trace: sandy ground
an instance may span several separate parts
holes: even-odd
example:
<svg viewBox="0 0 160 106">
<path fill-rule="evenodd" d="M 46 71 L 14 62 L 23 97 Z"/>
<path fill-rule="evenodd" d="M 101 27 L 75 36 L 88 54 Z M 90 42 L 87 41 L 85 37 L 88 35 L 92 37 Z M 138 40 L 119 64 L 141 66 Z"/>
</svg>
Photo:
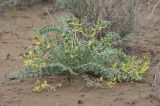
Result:
<svg viewBox="0 0 160 106">
<path fill-rule="evenodd" d="M 157 98 L 149 97 L 152 86 L 152 79 L 153 75 L 157 70 L 157 65 L 160 58 L 160 14 L 154 16 L 150 21 L 144 21 L 145 15 L 140 16 L 142 21 L 141 25 L 138 29 L 139 33 L 138 36 L 132 37 L 132 41 L 128 45 L 132 48 L 131 51 L 139 56 L 143 56 L 145 55 L 151 58 L 151 63 L 150 69 L 145 76 L 145 83 L 122 83 L 118 84 L 112 88 L 100 89 L 102 88 L 95 89 L 91 89 L 85 88 L 81 90 L 83 83 L 79 80 L 77 80 L 71 84 L 65 84 L 62 88 L 58 89 L 56 93 L 50 92 L 44 92 L 37 94 L 32 91 L 34 84 L 35 79 L 29 79 L 25 81 L 21 82 L 17 80 L 10 80 L 4 77 L 9 72 L 23 67 L 23 63 L 19 58 L 19 54 L 26 49 L 27 45 L 28 47 L 32 41 L 33 37 L 36 33 L 32 30 L 36 27 L 46 24 L 49 20 L 54 22 L 54 20 L 47 16 L 43 16 L 44 9 L 41 9 L 47 6 L 34 6 L 34 7 L 22 10 L 14 11 L 10 11 L 0 15 L 0 106 L 160 106 L 160 102 Z M 59 13 L 60 15 L 64 15 L 63 13 Z M 56 80 L 56 78 L 52 78 L 52 80 Z"/>
</svg>

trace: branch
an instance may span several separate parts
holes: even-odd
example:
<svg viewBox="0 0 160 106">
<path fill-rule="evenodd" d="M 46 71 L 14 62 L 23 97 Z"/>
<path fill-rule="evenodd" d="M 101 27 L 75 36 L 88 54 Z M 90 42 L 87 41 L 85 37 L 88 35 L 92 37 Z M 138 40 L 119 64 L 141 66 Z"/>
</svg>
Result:
<svg viewBox="0 0 160 106">
<path fill-rule="evenodd" d="M 155 10 L 158 6 L 160 4 L 160 0 L 154 5 L 154 6 L 151 12 L 148 16 L 149 21 L 150 20 L 154 14 Z"/>
</svg>

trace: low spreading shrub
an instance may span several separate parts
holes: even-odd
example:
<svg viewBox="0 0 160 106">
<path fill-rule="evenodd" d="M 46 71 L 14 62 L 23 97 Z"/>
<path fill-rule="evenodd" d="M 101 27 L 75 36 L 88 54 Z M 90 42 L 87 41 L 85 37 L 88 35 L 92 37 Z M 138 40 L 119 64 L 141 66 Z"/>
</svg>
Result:
<svg viewBox="0 0 160 106">
<path fill-rule="evenodd" d="M 95 22 L 99 16 L 101 11 L 100 0 L 60 0 L 58 1 L 59 7 L 59 8 L 63 10 L 67 10 L 71 12 L 71 13 L 75 15 L 75 17 L 76 17 L 81 20 L 85 18 L 86 20 L 91 22 Z"/>
<path fill-rule="evenodd" d="M 9 74 L 6 76 L 12 79 L 19 78 L 25 79 L 29 77 L 42 78 L 49 75 L 61 74 L 62 72 L 67 74 L 71 76 L 78 76 L 82 78 L 86 83 L 86 87 L 93 87 L 96 85 L 95 82 L 90 79 L 88 75 L 93 75 L 99 77 L 104 80 L 106 80 L 108 85 L 111 86 L 118 81 L 118 82 L 125 81 L 139 81 L 143 79 L 142 75 L 147 71 L 149 64 L 149 59 L 145 57 L 144 59 L 138 59 L 137 57 L 133 56 L 126 55 L 120 48 L 115 48 L 111 45 L 119 38 L 118 34 L 112 32 L 108 33 L 101 39 L 97 39 L 97 34 L 103 29 L 107 27 L 107 22 L 99 19 L 93 27 L 90 23 L 80 23 L 79 19 L 73 17 L 60 23 L 59 26 L 46 26 L 42 27 L 39 31 L 39 35 L 34 38 L 34 43 L 31 50 L 27 53 L 23 53 L 19 56 L 23 59 L 26 68 Z M 54 33 L 54 36 L 48 36 L 48 33 L 52 33 L 50 32 Z"/>
<path fill-rule="evenodd" d="M 112 31 L 113 31 L 117 33 L 122 37 L 126 37 L 128 35 L 133 32 L 133 29 L 136 22 L 135 15 L 136 17 L 136 12 L 137 0 L 122 0 L 118 1 L 114 0 L 58 0 L 59 4 L 59 7 L 63 10 L 67 10 L 71 12 L 74 16 L 81 20 L 85 19 L 86 20 L 90 22 L 94 23 L 100 18 L 106 20 L 108 20 L 112 22 L 112 25 L 107 29 L 105 30 Z"/>
</svg>

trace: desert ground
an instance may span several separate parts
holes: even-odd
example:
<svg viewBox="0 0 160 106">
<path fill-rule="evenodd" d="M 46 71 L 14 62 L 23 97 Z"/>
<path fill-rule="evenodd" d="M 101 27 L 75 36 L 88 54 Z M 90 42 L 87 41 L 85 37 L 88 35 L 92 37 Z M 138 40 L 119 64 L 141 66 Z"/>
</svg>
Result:
<svg viewBox="0 0 160 106">
<path fill-rule="evenodd" d="M 5 75 L 10 72 L 23 67 L 23 63 L 19 57 L 19 54 L 27 49 L 27 48 L 32 42 L 33 38 L 36 34 L 33 29 L 42 25 L 45 25 L 49 20 L 53 22 L 55 21 L 54 17 L 52 18 L 48 16 L 44 15 L 44 8 L 48 8 L 50 5 L 39 5 L 35 6 L 14 11 L 7 11 L 3 13 L 0 13 L 0 106 L 160 106 L 160 98 L 149 95 L 152 93 L 153 75 L 158 71 L 160 71 L 160 67 L 158 67 L 160 60 L 160 5 L 157 9 L 153 15 L 150 19 L 147 18 L 148 14 L 144 7 L 141 11 L 138 17 L 140 21 L 137 30 L 136 28 L 137 33 L 129 39 L 130 41 L 129 43 L 125 44 L 130 53 L 134 54 L 140 57 L 147 56 L 151 59 L 150 69 L 148 71 L 145 75 L 145 82 L 139 82 L 129 83 L 125 82 L 116 84 L 112 89 L 108 87 L 104 89 L 100 88 L 95 89 L 83 88 L 83 84 L 80 80 L 76 80 L 71 84 L 67 83 L 60 88 L 55 92 L 48 92 L 34 93 L 32 89 L 34 85 L 35 79 L 28 79 L 24 81 L 6 79 Z M 54 14 L 55 16 L 66 15 L 64 12 L 59 12 Z M 56 76 L 49 78 L 53 81 L 57 80 Z"/>
</svg>

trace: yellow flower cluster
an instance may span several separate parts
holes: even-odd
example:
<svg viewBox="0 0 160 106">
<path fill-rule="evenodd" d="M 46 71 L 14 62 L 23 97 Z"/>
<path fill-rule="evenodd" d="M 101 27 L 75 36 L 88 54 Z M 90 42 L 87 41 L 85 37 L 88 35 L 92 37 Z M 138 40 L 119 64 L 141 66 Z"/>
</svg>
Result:
<svg viewBox="0 0 160 106">
<path fill-rule="evenodd" d="M 43 90 L 47 89 L 49 86 L 46 80 L 41 84 L 40 83 L 38 79 L 36 82 L 37 83 L 34 89 L 32 90 L 37 93 L 38 93 L 42 91 Z"/>
</svg>

